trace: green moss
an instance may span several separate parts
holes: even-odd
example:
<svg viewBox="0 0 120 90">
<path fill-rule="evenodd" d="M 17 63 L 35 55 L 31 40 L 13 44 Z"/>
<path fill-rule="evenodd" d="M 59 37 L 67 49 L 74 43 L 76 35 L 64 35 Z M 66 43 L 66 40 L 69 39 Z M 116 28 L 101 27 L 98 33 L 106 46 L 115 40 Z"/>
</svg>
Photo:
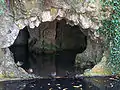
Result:
<svg viewBox="0 0 120 90">
<path fill-rule="evenodd" d="M 13 72 L 8 72 L 10 73 L 5 72 L 5 73 L 0 74 L 0 79 L 9 78 L 15 78 L 15 76 Z"/>
<path fill-rule="evenodd" d="M 13 72 L 10 72 L 9 75 L 9 77 L 14 78 L 12 77 L 16 77 L 15 76 Z"/>
<path fill-rule="evenodd" d="M 5 77 L 5 75 L 4 74 L 0 74 L 0 79 L 6 78 Z"/>
<path fill-rule="evenodd" d="M 107 70 L 105 67 L 104 70 L 97 72 L 95 72 L 91 70 L 87 70 L 84 72 L 84 76 L 108 76 L 112 75 L 111 69 L 110 71 L 107 67 Z"/>
</svg>

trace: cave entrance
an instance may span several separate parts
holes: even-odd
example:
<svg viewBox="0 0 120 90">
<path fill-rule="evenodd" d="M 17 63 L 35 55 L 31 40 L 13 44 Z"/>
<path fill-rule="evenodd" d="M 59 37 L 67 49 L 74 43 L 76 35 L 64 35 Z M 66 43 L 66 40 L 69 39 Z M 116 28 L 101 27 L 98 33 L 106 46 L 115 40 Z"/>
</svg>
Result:
<svg viewBox="0 0 120 90">
<path fill-rule="evenodd" d="M 26 65 L 31 67 L 32 68 L 34 72 L 33 73 L 37 75 L 44 76 L 44 77 L 47 76 L 52 73 L 56 72 L 58 76 L 63 76 L 67 73 L 65 72 L 71 72 L 73 73 L 75 69 L 75 58 L 78 53 L 82 53 L 86 49 L 87 45 L 87 36 L 83 34 L 80 27 L 77 25 L 72 26 L 68 24 L 65 23 L 67 23 L 65 19 L 61 19 L 63 20 L 55 20 L 51 22 L 44 22 L 39 25 L 39 27 L 34 27 L 36 28 L 32 29 L 28 27 L 27 28 L 29 32 L 29 40 L 28 47 L 29 51 L 27 51 L 29 54 L 29 61 Z M 15 53 L 22 54 L 24 53 L 18 53 L 19 51 Z M 17 38 L 21 36 L 19 34 Z M 18 41 L 16 39 L 14 43 Z M 26 29 L 26 28 L 27 27 L 23 28 Z M 18 47 L 19 49 L 19 44 Z M 24 35 L 23 36 L 24 38 Z M 28 65 L 29 64 L 31 65 Z"/>
<path fill-rule="evenodd" d="M 33 47 L 31 47 L 32 55 L 37 63 L 32 66 L 35 66 L 35 71 L 38 72 L 43 76 L 48 75 L 48 73 L 55 72 L 57 73 L 57 75 L 61 76 L 65 75 L 66 71 L 70 72 L 74 72 L 75 68 L 75 58 L 78 53 L 81 53 L 86 49 L 87 45 L 87 36 L 83 34 L 80 27 L 77 25 L 72 26 L 68 24 L 65 23 L 67 23 L 65 19 L 61 19 L 63 20 L 58 20 L 50 22 L 45 22 L 41 23 L 39 27 L 29 31 L 31 33 L 30 36 L 35 40 L 34 45 L 29 45 Z M 37 38 L 34 37 L 32 37 L 37 35 L 32 35 L 32 34 L 36 34 L 34 33 L 39 34 Z M 33 31 L 37 31 L 38 32 L 33 32 Z"/>
</svg>

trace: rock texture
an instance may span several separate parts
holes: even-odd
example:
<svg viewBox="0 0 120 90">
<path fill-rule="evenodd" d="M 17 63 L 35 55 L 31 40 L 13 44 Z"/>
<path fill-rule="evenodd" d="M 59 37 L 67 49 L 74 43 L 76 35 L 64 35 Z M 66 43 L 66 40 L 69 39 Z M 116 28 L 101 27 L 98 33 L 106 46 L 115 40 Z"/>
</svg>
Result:
<svg viewBox="0 0 120 90">
<path fill-rule="evenodd" d="M 20 79 L 31 78 L 32 76 L 33 75 L 29 75 L 29 74 L 24 71 L 26 70 L 21 69 L 23 68 L 17 67 L 17 66 L 14 62 L 13 57 L 12 59 L 11 54 L 9 50 L 10 49 L 5 48 L 7 49 L 1 49 L 0 54 L 1 55 L 0 58 L 0 80 L 2 80 L 4 78 L 22 78 Z"/>
<path fill-rule="evenodd" d="M 107 65 L 107 61 L 108 61 L 106 56 L 109 56 L 108 55 L 109 54 L 105 52 L 107 52 L 106 50 L 103 54 L 102 60 L 90 70 L 90 69 L 85 70 L 84 75 L 87 76 L 102 76 L 100 75 L 105 76 L 107 76 L 112 75 L 112 71 L 111 70 Z M 107 55 L 106 55 L 106 54 L 107 54 Z"/>
<path fill-rule="evenodd" d="M 98 0 L 94 1 L 94 2 L 90 0 L 69 0 L 21 0 L 20 2 L 16 0 L 10 0 L 10 3 L 6 2 L 6 4 L 4 3 L 6 5 L 6 9 L 5 10 L 3 9 L 3 13 L 4 12 L 0 17 L 2 20 L 3 21 L 0 27 L 1 29 L 1 33 L 3 32 L 4 34 L 0 34 L 3 36 L 7 38 L 8 35 L 10 37 L 10 35 L 8 34 L 11 30 L 12 33 L 10 34 L 14 35 L 14 39 L 18 33 L 18 28 L 21 29 L 22 29 L 26 26 L 30 26 L 28 27 L 33 28 L 38 27 L 41 22 L 52 21 L 56 19 L 57 18 L 58 20 L 62 18 L 65 18 L 70 25 L 80 25 L 83 29 L 83 32 L 87 32 L 84 30 L 88 29 L 89 33 L 88 33 L 91 39 L 95 39 L 100 36 L 96 33 L 96 29 L 98 29 L 101 25 L 101 24 L 100 20 L 104 18 L 105 19 L 109 17 L 111 9 L 106 7 L 106 10 L 102 10 L 101 6 L 101 2 Z M 13 38 L 10 44 L 12 44 L 14 40 Z M 9 42 L 6 38 L 6 43 Z M 9 46 L 9 43 L 8 45 L 5 46 Z M 11 29 L 10 31 L 8 30 Z M 15 26 L 16 25 L 18 26 Z M 11 37 L 12 38 L 12 35 Z"/>
<path fill-rule="evenodd" d="M 87 64 L 93 64 L 94 65 L 99 63 L 100 62 L 103 55 L 104 50 L 103 47 L 104 44 L 102 43 L 96 43 L 96 42 L 89 39 L 87 41 L 87 47 L 85 51 L 83 53 L 77 54 L 76 59 L 76 63 L 77 67 L 81 67 L 79 68 L 84 69 L 90 68 L 88 66 L 86 67 Z M 91 67 L 92 69 L 92 66 Z"/>
<path fill-rule="evenodd" d="M 44 1 L 38 0 L 22 0 L 19 2 L 16 0 L 11 0 L 7 8 L 11 8 L 6 10 L 8 11 L 4 13 L 4 14 L 0 16 L 1 19 L 3 19 L 3 22 L 0 27 L 1 27 L 2 30 L 4 30 L 4 35 L 5 39 L 8 35 L 10 37 L 10 35 L 5 33 L 8 33 L 8 30 L 13 27 L 15 30 L 16 31 L 12 30 L 11 32 L 12 36 L 11 37 L 12 38 L 13 34 L 15 39 L 18 32 L 18 28 L 21 29 L 22 29 L 26 26 L 30 26 L 28 27 L 33 28 L 38 27 L 41 22 L 52 21 L 56 18 L 58 19 L 58 20 L 62 18 L 66 18 L 68 24 L 69 23 L 71 25 L 79 25 L 84 29 L 83 32 L 86 32 L 85 29 L 89 29 L 89 33 L 88 33 L 91 39 L 95 39 L 100 36 L 96 33 L 96 29 L 98 29 L 101 25 L 100 21 L 104 14 L 105 18 L 108 18 L 110 13 L 108 12 L 111 10 L 107 9 L 106 11 L 107 15 L 102 11 L 101 7 L 101 3 L 97 0 L 94 2 L 92 2 L 88 0 L 87 1 L 79 0 L 73 1 L 75 0 L 42 0 Z M 10 44 L 12 44 L 14 40 L 13 38 Z M 10 42 L 6 40 L 6 44 Z M 15 28 L 14 24 L 17 25 Z M 9 46 L 9 44 L 4 46 Z M 4 27 L 2 26 L 5 25 Z M 10 12 L 12 13 L 9 13 Z M 2 46 L 3 48 L 3 45 Z"/>
<path fill-rule="evenodd" d="M 0 2 L 0 7 L 2 11 L 2 13 L 0 13 L 0 20 L 2 21 L 0 25 L 0 48 L 8 49 L 9 46 L 12 45 L 18 34 L 19 30 L 25 28 L 23 27 L 28 26 L 33 29 L 34 28 L 39 26 L 41 22 L 52 21 L 56 18 L 56 19 L 61 20 L 59 19 L 64 18 L 66 19 L 68 24 L 73 25 L 80 25 L 83 29 L 83 31 L 88 37 L 89 38 L 97 43 L 103 41 L 102 36 L 98 36 L 100 35 L 95 31 L 101 26 L 101 19 L 105 19 L 109 17 L 111 9 L 107 7 L 106 10 L 102 10 L 100 1 L 98 0 L 55 0 L 14 0 L 10 0 L 10 2 L 8 3 L 3 0 L 1 0 L 5 2 Z M 0 62 L 2 67 L 0 69 L 4 69 L 0 71 L 4 71 L 6 70 L 10 72 L 8 68 L 6 67 L 9 67 L 17 72 L 14 64 L 11 58 L 11 55 L 6 56 L 6 54 L 3 54 L 4 60 L 2 57 Z M 96 55 L 94 55 L 91 53 L 93 52 L 86 52 L 88 51 L 92 49 L 92 50 L 96 47 L 98 51 L 100 49 L 98 44 L 98 46 L 97 46 L 87 49 L 85 54 L 83 55 L 89 54 L 91 57 L 91 55 L 95 56 L 93 58 L 88 58 L 91 59 L 96 59 L 94 58 L 96 57 L 101 58 L 99 56 L 100 53 L 101 55 L 101 49 L 100 52 L 95 50 Z M 48 40 L 52 38 L 46 37 L 46 40 Z M 91 44 L 91 45 L 87 47 L 90 47 L 95 44 Z M 5 52 L 9 53 L 9 49 Z M 11 60 L 8 62 L 6 62 L 6 60 Z M 2 61 L 6 63 L 2 64 Z M 13 66 L 11 67 L 11 63 Z M 52 31 L 48 32 L 51 33 L 51 32 Z M 17 76 L 17 75 L 18 74 L 14 75 Z"/>
</svg>

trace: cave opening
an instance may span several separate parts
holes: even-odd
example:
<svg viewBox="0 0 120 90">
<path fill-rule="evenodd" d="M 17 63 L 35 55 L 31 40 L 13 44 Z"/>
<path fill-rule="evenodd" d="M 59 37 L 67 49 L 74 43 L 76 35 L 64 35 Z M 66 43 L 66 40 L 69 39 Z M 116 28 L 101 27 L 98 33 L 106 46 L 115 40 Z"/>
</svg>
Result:
<svg viewBox="0 0 120 90">
<path fill-rule="evenodd" d="M 81 26 L 76 25 L 72 26 L 68 24 L 67 23 L 65 19 L 61 19 L 63 20 L 55 20 L 51 22 L 43 22 L 38 26 L 40 27 L 35 27 L 34 29 L 30 29 L 32 28 L 26 26 L 22 31 L 21 29 L 17 37 L 17 38 L 14 42 L 9 48 L 12 53 L 13 53 L 13 57 L 18 66 L 19 66 L 27 70 L 30 68 L 32 69 L 34 74 L 46 77 L 47 76 L 53 73 L 57 75 L 58 76 L 65 76 L 67 71 L 68 72 L 74 73 L 75 71 L 75 59 L 77 54 L 85 51 L 87 47 L 87 37 L 82 31 L 80 27 Z M 17 63 L 20 62 L 22 63 Z"/>
</svg>

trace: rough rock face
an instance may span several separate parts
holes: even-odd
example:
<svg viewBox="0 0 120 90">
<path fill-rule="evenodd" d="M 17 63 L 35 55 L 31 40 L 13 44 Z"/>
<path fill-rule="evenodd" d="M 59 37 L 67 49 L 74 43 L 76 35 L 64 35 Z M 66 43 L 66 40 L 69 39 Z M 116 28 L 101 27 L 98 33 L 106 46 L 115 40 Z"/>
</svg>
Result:
<svg viewBox="0 0 120 90">
<path fill-rule="evenodd" d="M 11 58 L 11 54 L 9 50 L 10 49 L 1 49 L 0 54 L 1 55 L 0 58 L 0 79 L 7 78 L 29 78 L 32 76 L 28 74 L 22 69 L 23 68 L 17 67 L 17 64 L 16 66 L 12 57 Z"/>
<path fill-rule="evenodd" d="M 30 34 L 30 38 L 29 43 L 30 49 L 31 49 L 34 50 L 32 49 L 39 51 L 37 50 L 41 51 L 42 49 L 47 50 L 51 50 L 55 51 L 56 43 L 55 39 L 56 33 L 56 21 L 51 21 L 53 22 L 44 22 L 39 25 L 39 27 L 35 27 L 34 29 L 28 28 Z M 32 43 L 33 42 L 35 43 Z"/>
<path fill-rule="evenodd" d="M 83 29 L 83 32 L 87 32 L 85 31 L 84 30 L 89 29 L 88 32 L 88 36 L 89 34 L 90 38 L 95 40 L 95 39 L 99 37 L 100 36 L 96 33 L 96 29 L 98 29 L 101 25 L 100 20 L 104 18 L 104 19 L 109 17 L 110 13 L 110 8 L 107 8 L 107 9 L 103 11 L 101 7 L 101 4 L 99 0 L 94 1 L 94 2 L 87 0 L 86 1 L 82 0 L 44 0 L 43 1 L 39 0 L 22 0 L 19 2 L 16 0 L 10 0 L 10 3 L 6 2 L 6 10 L 5 8 L 4 12 L 0 17 L 2 20 L 3 21 L 0 27 L 1 29 L 0 33 L 1 31 L 2 33 L 4 29 L 4 34 L 1 34 L 0 36 L 4 36 L 4 38 L 0 40 L 6 39 L 6 42 L 3 43 L 7 45 L 1 46 L 2 47 L 7 47 L 11 44 L 13 43 L 14 39 L 18 33 L 18 28 L 19 26 L 19 30 L 24 28 L 26 26 L 30 26 L 28 27 L 33 28 L 38 27 L 41 22 L 52 21 L 56 18 L 58 19 L 58 20 L 62 18 L 66 18 L 68 24 L 69 23 L 71 25 L 80 25 Z M 11 42 L 7 40 L 8 37 L 11 37 L 12 39 L 11 43 L 9 44 L 7 43 Z M 12 36 L 9 35 L 13 34 L 12 35 Z M 4 8 L 3 6 L 2 8 Z M 10 28 L 10 32 L 9 30 Z M 11 9 L 8 9 L 9 8 Z"/>
<path fill-rule="evenodd" d="M 13 43 L 17 36 L 20 29 L 22 29 L 26 26 L 28 26 L 33 29 L 34 28 L 39 26 L 41 22 L 52 21 L 56 18 L 59 20 L 62 18 L 64 18 L 66 19 L 68 24 L 73 25 L 79 25 L 83 28 L 83 32 L 92 40 L 93 40 L 98 43 L 101 41 L 102 41 L 101 36 L 98 35 L 96 31 L 101 25 L 100 20 L 104 18 L 105 19 L 109 17 L 110 13 L 110 8 L 107 8 L 104 12 L 101 8 L 101 3 L 97 0 L 94 2 L 92 2 L 93 0 L 52 0 L 20 0 L 20 2 L 17 1 L 19 0 L 10 0 L 10 3 L 6 2 L 2 2 L 6 7 L 6 8 L 0 4 L 0 7 L 2 11 L 3 9 L 3 13 L 0 13 L 0 20 L 2 21 L 0 25 L 0 48 L 6 48 L 13 44 Z M 4 68 L 9 67 L 10 67 L 9 62 L 5 62 L 9 65 L 3 66 L 3 70 L 4 71 L 8 69 L 4 69 Z M 89 52 L 88 54 L 87 49 L 83 55 L 90 54 L 91 56 L 92 52 Z M 96 54 L 92 56 L 98 57 L 96 55 L 98 54 L 101 54 L 101 49 L 100 52 L 100 53 L 96 51 L 95 50 Z M 4 54 L 2 55 L 8 59 L 7 57 L 11 58 L 11 55 L 6 56 L 6 54 Z M 47 41 L 51 38 L 47 37 L 46 36 L 46 41 Z M 100 48 L 98 49 L 99 46 L 100 45 L 96 46 L 97 50 L 99 50 Z M 10 63 L 14 64 L 13 63 L 14 62 L 10 59 L 11 60 Z M 93 48 L 89 48 L 88 51 L 92 49 L 93 51 Z M 15 68 L 15 66 L 13 65 L 14 66 L 10 68 Z M 2 63 L 2 60 L 4 61 L 4 59 L 2 59 L 1 62 L 0 63 Z M 6 51 L 9 52 L 9 50 Z M 94 58 L 93 58 L 91 59 L 96 59 Z M 53 26 L 52 28 L 54 28 Z M 50 31 L 49 33 L 51 33 Z M 92 43 L 91 45 L 93 45 Z M 88 47 L 90 47 L 89 45 Z"/>
<path fill-rule="evenodd" d="M 87 47 L 85 51 L 83 53 L 77 54 L 76 59 L 76 66 L 81 68 L 82 69 L 86 69 L 94 67 L 90 64 L 96 65 L 94 64 L 98 64 L 98 62 L 100 62 L 103 55 L 104 50 L 103 47 L 104 44 L 102 43 L 96 43 L 93 41 L 89 39 L 87 41 Z M 89 65 L 86 67 L 86 66 L 88 63 Z"/>
<path fill-rule="evenodd" d="M 89 76 L 101 76 L 102 75 L 107 76 L 112 75 L 112 71 L 107 65 L 107 61 L 108 61 L 106 56 L 108 56 L 108 52 L 106 51 L 104 51 L 103 56 L 100 62 L 96 65 L 90 70 L 91 69 L 86 69 L 84 73 L 84 75 Z"/>
<path fill-rule="evenodd" d="M 11 11 L 7 10 L 8 11 L 2 15 L 1 14 L 1 19 L 3 19 L 3 24 L 0 25 L 1 29 L 8 30 L 4 32 L 4 38 L 6 39 L 6 44 L 5 42 L 4 42 L 6 45 L 4 47 L 6 46 L 6 47 L 13 43 L 14 39 L 12 37 L 12 40 L 10 44 L 7 43 L 9 42 L 6 38 L 9 36 L 9 37 L 11 36 L 7 33 L 9 29 L 8 28 L 11 28 L 12 28 L 14 24 L 17 25 L 12 31 L 12 35 L 11 38 L 13 35 L 15 39 L 17 37 L 14 35 L 18 35 L 18 26 L 19 28 L 19 29 L 23 29 L 24 27 L 29 25 L 31 29 L 32 28 L 38 27 L 41 22 L 52 21 L 56 18 L 59 19 L 63 18 L 63 17 L 67 19 L 68 23 L 71 25 L 79 25 L 84 29 L 88 29 L 89 27 L 89 31 L 88 35 L 89 35 L 91 39 L 97 39 L 95 38 L 100 36 L 96 33 L 96 29 L 98 29 L 100 25 L 101 27 L 100 20 L 102 16 L 103 18 L 103 12 L 101 9 L 101 5 L 99 1 L 100 0 L 96 0 L 96 2 L 92 2 L 88 0 L 87 1 L 83 1 L 77 0 L 76 1 L 72 0 L 51 0 L 46 0 L 42 1 L 38 0 L 21 0 L 21 2 L 19 2 L 16 0 L 15 1 L 11 0 L 10 3 L 10 5 L 8 5 Z M 109 17 L 109 13 L 108 13 L 106 17 L 106 18 Z M 11 15 L 8 12 L 12 12 Z M 5 27 L 2 26 L 3 25 L 5 25 Z M 105 11 L 108 12 L 109 10 Z M 2 48 L 3 46 L 3 45 L 1 46 Z M 82 31 L 85 32 L 87 31 Z M 7 18 L 7 22 L 6 20 Z M 15 32 L 14 30 L 15 28 Z"/>
<path fill-rule="evenodd" d="M 17 36 L 19 32 L 19 29 L 17 25 L 12 22 L 12 19 L 9 15 L 5 15 L 8 14 L 10 13 L 6 13 L 6 14 L 1 16 L 0 15 L 0 20 L 4 22 L 1 22 L 0 27 L 0 47 L 3 48 L 9 47 L 12 43 L 13 45 L 13 43 Z"/>
</svg>

